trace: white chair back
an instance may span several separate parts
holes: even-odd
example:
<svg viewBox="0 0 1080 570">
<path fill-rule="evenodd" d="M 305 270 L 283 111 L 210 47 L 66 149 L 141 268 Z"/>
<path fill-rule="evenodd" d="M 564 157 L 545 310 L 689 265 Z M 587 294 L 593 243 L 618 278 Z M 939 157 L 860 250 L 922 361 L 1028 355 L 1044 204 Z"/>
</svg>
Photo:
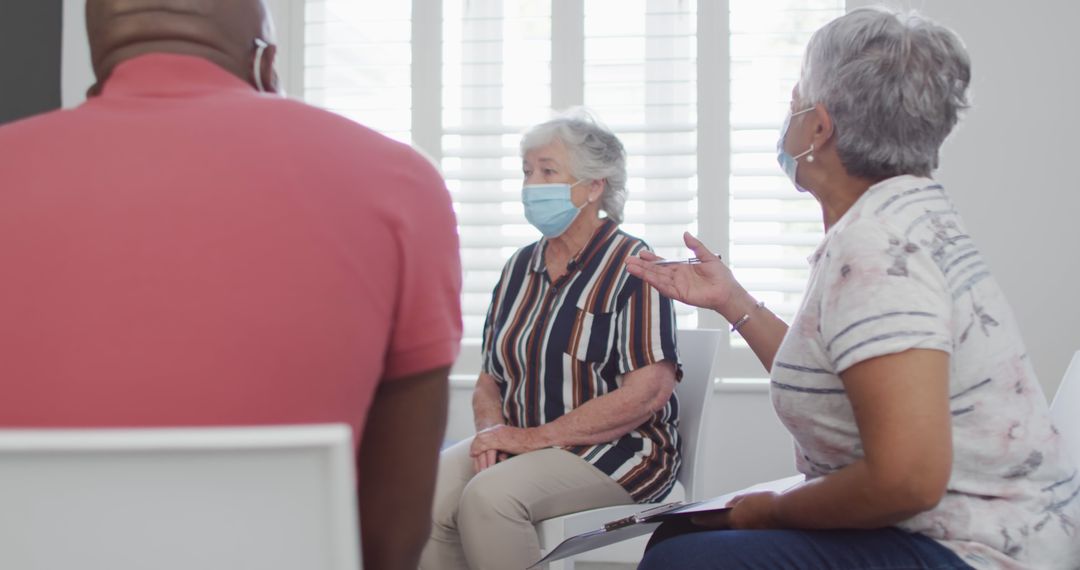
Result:
<svg viewBox="0 0 1080 570">
<path fill-rule="evenodd" d="M 1080 460 L 1080 350 L 1074 356 L 1054 397 L 1051 407 L 1051 413 L 1054 424 L 1061 433 L 1075 462 Z"/>
<path fill-rule="evenodd" d="M 708 417 L 713 389 L 713 365 L 719 344 L 724 338 L 723 331 L 704 329 L 677 330 L 677 343 L 684 376 L 675 388 L 679 402 L 679 428 L 682 462 L 677 477 L 679 484 L 665 500 L 699 500 L 705 498 L 705 433 L 708 428 Z M 632 503 L 583 511 L 541 521 L 535 524 L 542 551 L 549 552 L 565 539 L 580 533 L 595 530 L 605 523 L 638 513 L 652 505 Z M 605 562 L 616 560 L 629 563 L 640 560 L 645 538 L 640 536 L 635 542 L 609 547 Z M 574 570 L 575 557 L 549 563 L 549 570 Z M 626 556 L 627 552 L 611 552 L 621 547 L 629 547 L 630 558 L 620 559 L 618 555 Z M 581 554 L 581 559 L 589 559 L 598 552 Z M 678 494 L 681 485 L 683 496 Z"/>
<path fill-rule="evenodd" d="M 679 432 L 682 443 L 681 455 L 683 463 L 677 478 L 684 488 L 687 500 L 701 500 L 705 493 L 705 448 L 703 436 L 708 428 L 709 411 L 713 389 L 713 365 L 719 344 L 723 338 L 723 331 L 710 329 L 684 329 L 677 331 L 677 342 L 683 369 L 683 378 L 677 387 L 679 403 Z"/>
<path fill-rule="evenodd" d="M 242 428 L 45 430 L 0 430 L 0 569 L 75 568 L 86 570 L 231 570 L 243 568 L 266 570 L 358 570 L 360 559 L 352 437 L 347 425 Z"/>
</svg>

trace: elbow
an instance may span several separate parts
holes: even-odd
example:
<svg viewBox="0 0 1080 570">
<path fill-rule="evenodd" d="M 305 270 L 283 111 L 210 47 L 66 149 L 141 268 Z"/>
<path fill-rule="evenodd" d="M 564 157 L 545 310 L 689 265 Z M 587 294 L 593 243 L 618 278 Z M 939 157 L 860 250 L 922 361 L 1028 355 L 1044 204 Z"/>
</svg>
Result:
<svg viewBox="0 0 1080 570">
<path fill-rule="evenodd" d="M 654 414 L 663 410 L 668 404 L 671 399 L 677 385 L 675 367 L 667 362 L 658 364 L 659 380 L 653 384 L 653 388 L 647 400 L 646 405 L 649 414 Z"/>
<path fill-rule="evenodd" d="M 671 397 L 673 390 L 661 388 L 658 388 L 646 398 L 642 406 L 648 415 L 653 415 L 663 410 L 667 405 Z"/>
<path fill-rule="evenodd" d="M 918 481 L 914 481 L 905 487 L 903 493 L 911 516 L 935 509 L 944 497 L 946 492 L 947 481 L 940 482 L 932 481 L 927 477 L 923 477 Z"/>
<path fill-rule="evenodd" d="M 874 494 L 885 499 L 890 504 L 887 510 L 892 513 L 898 522 L 936 508 L 946 494 L 950 469 L 938 467 L 936 468 L 911 468 L 899 470 L 891 476 L 882 478 Z"/>
<path fill-rule="evenodd" d="M 672 397 L 671 392 L 667 392 L 662 390 L 657 394 L 651 397 L 646 406 L 650 413 L 655 413 L 663 409 L 667 405 L 667 401 Z"/>
</svg>

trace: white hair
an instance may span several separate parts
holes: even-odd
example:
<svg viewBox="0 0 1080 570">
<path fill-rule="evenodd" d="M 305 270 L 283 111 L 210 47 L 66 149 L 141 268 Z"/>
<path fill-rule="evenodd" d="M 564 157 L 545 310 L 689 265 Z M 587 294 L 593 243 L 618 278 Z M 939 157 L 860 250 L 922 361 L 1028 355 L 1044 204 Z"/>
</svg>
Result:
<svg viewBox="0 0 1080 570">
<path fill-rule="evenodd" d="M 804 106 L 822 103 L 834 122 L 837 150 L 842 164 L 850 174 L 870 179 L 882 179 L 904 174 L 927 176 L 938 166 L 940 146 L 958 122 L 960 112 L 968 107 L 967 91 L 971 78 L 970 58 L 961 40 L 954 32 L 913 12 L 903 14 L 883 8 L 861 8 L 835 19 L 814 33 L 806 49 L 798 90 Z"/>
<path fill-rule="evenodd" d="M 588 112 L 578 107 L 530 129 L 523 136 L 520 146 L 521 155 L 559 140 L 568 149 L 570 174 L 580 180 L 601 180 L 605 182 L 599 205 L 611 220 L 622 223 L 627 193 L 626 153 L 622 143 L 609 129 L 602 125 Z"/>
</svg>

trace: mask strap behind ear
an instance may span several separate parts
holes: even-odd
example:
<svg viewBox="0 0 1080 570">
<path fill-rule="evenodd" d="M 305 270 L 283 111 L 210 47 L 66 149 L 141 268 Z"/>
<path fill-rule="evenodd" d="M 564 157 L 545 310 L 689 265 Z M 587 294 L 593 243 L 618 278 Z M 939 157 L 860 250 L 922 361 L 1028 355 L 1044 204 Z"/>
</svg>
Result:
<svg viewBox="0 0 1080 570">
<path fill-rule="evenodd" d="M 261 70 L 261 62 L 264 52 L 269 46 L 269 44 L 260 38 L 255 38 L 256 51 L 254 61 L 254 78 L 257 90 L 261 93 L 265 93 L 268 91 L 263 82 Z"/>
</svg>

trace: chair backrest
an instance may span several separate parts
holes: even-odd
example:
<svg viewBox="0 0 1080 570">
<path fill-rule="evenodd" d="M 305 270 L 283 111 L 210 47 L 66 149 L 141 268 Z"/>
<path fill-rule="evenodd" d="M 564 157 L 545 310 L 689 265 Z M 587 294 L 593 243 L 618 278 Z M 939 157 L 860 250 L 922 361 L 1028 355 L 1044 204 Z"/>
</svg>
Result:
<svg viewBox="0 0 1080 570">
<path fill-rule="evenodd" d="M 677 478 L 684 487 L 687 500 L 699 500 L 704 498 L 705 488 L 704 472 L 705 456 L 703 432 L 708 428 L 708 418 L 713 390 L 713 363 L 719 344 L 724 337 L 722 331 L 707 329 L 686 329 L 677 331 L 677 342 L 683 370 L 683 377 L 676 389 L 679 400 L 679 432 L 682 443 L 682 464 Z"/>
<path fill-rule="evenodd" d="M 265 570 L 357 570 L 360 566 L 353 449 L 349 427 L 341 425 L 238 428 L 45 430 L 0 430 L 0 568 L 78 568 L 87 570 L 182 569 L 218 570 L 250 568 Z"/>
<path fill-rule="evenodd" d="M 1051 406 L 1051 413 L 1055 425 L 1062 434 L 1065 442 L 1069 446 L 1070 454 L 1076 461 L 1080 461 L 1080 350 L 1074 354 L 1072 360 L 1056 393 Z"/>
</svg>

